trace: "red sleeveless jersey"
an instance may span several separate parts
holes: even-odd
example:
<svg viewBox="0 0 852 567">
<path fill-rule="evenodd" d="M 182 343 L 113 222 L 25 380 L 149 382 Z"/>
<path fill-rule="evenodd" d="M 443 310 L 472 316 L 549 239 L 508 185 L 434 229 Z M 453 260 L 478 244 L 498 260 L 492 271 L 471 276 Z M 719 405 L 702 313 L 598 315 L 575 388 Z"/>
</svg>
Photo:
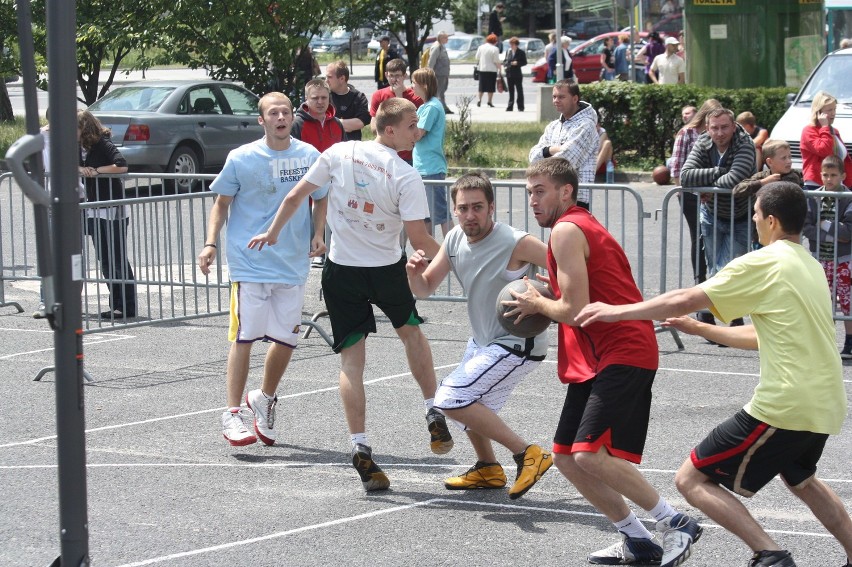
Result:
<svg viewBox="0 0 852 567">
<path fill-rule="evenodd" d="M 592 378 L 609 365 L 627 365 L 656 371 L 659 363 L 658 347 L 653 325 L 650 321 L 622 321 L 614 323 L 594 323 L 584 328 L 558 323 L 558 376 L 563 383 L 582 382 Z M 624 251 L 608 231 L 586 209 L 572 205 L 557 222 L 571 222 L 581 229 L 588 243 L 590 252 L 587 262 L 590 302 L 602 302 L 615 305 L 642 302 L 643 298 L 633 279 L 630 266 Z M 549 243 L 547 258 L 550 283 L 556 299 L 562 296 L 557 280 L 557 265 Z"/>
</svg>

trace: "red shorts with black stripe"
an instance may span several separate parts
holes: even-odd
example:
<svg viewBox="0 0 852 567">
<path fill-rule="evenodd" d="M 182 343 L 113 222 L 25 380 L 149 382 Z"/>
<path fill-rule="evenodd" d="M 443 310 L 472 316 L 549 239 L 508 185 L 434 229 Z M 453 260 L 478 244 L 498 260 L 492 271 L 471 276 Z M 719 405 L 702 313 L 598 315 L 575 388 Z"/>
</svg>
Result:
<svg viewBox="0 0 852 567">
<path fill-rule="evenodd" d="M 740 495 L 752 496 L 779 474 L 791 486 L 800 485 L 814 475 L 828 435 L 804 431 L 795 431 L 775 428 L 750 416 L 745 410 L 741 410 L 718 426 L 691 452 L 691 460 L 694 466 L 713 481 Z"/>
<path fill-rule="evenodd" d="M 652 387 L 656 371 L 624 365 L 609 365 L 593 378 L 584 382 L 569 384 L 559 423 L 554 438 L 553 453 L 570 454 L 578 452 L 598 452 L 602 446 L 612 455 L 637 464 L 641 462 L 648 427 L 652 394 Z"/>
</svg>

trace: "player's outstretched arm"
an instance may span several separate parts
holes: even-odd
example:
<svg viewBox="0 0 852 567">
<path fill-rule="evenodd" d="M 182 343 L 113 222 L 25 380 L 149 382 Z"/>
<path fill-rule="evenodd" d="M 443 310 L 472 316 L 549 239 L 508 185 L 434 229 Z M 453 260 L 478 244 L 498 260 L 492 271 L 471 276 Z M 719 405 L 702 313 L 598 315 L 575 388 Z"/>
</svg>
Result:
<svg viewBox="0 0 852 567">
<path fill-rule="evenodd" d="M 414 249 L 423 250 L 428 258 L 435 258 L 438 254 L 440 246 L 429 233 L 426 229 L 425 220 L 415 220 L 413 221 L 403 221 L 404 228 Z"/>
<path fill-rule="evenodd" d="M 576 324 L 585 327 L 596 322 L 614 322 L 624 320 L 664 320 L 668 318 L 680 316 L 690 312 L 712 307 L 712 303 L 707 295 L 701 288 L 697 287 L 674 290 L 644 302 L 622 305 L 610 305 L 598 302 L 587 305 L 578 313 L 574 320 Z"/>
<path fill-rule="evenodd" d="M 745 325 L 733 327 L 729 327 L 705 324 L 688 316 L 681 316 L 666 319 L 661 325 L 666 328 L 670 327 L 687 334 L 699 336 L 711 341 L 734 348 L 746 350 L 758 350 L 757 336 L 753 325 Z"/>
<path fill-rule="evenodd" d="M 252 249 L 256 248 L 261 251 L 264 245 L 273 245 L 277 243 L 278 236 L 284 225 L 288 222 L 304 199 L 311 193 L 319 187 L 302 179 L 285 198 L 275 216 L 271 225 L 267 231 L 257 235 L 249 241 L 248 247 Z"/>
</svg>

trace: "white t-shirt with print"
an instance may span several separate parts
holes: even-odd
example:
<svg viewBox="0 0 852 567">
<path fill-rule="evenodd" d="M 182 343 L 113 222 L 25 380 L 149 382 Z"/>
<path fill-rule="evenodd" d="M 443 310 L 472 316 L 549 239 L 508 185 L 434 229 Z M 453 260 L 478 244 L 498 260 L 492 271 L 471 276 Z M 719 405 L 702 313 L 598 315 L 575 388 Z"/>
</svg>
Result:
<svg viewBox="0 0 852 567">
<path fill-rule="evenodd" d="M 336 264 L 361 267 L 377 267 L 396 263 L 402 255 L 399 237 L 404 221 L 422 220 L 429 216 L 424 184 L 421 177 L 413 167 L 400 158 L 395 150 L 374 141 L 350 141 L 336 144 L 324 152 L 303 178 L 309 182 L 320 186 L 330 182 L 327 219 L 332 235 L 329 251 L 329 259 Z"/>
</svg>

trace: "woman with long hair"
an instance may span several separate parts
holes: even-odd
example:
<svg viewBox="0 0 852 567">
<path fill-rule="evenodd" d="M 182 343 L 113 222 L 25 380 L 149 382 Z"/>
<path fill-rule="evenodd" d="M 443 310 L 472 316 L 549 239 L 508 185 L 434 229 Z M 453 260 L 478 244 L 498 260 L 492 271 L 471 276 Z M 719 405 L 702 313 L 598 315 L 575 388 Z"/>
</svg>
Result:
<svg viewBox="0 0 852 567">
<path fill-rule="evenodd" d="M 85 230 L 91 237 L 102 272 L 110 291 L 109 302 L 110 310 L 101 313 L 101 317 L 107 319 L 121 319 L 137 316 L 137 307 L 135 278 L 127 256 L 127 230 L 129 222 L 129 207 L 119 205 L 88 209 Z M 87 202 L 97 202 L 116 201 L 124 198 L 123 184 L 120 178 L 102 176 L 112 174 L 122 174 L 128 171 L 127 162 L 111 140 L 109 130 L 104 127 L 96 117 L 86 110 L 80 110 L 77 114 L 79 151 L 79 173 L 84 179 Z"/>
<path fill-rule="evenodd" d="M 495 107 L 492 103 L 493 95 L 496 89 L 496 82 L 499 76 L 502 80 L 502 69 L 500 57 L 500 52 L 496 45 L 497 43 L 497 37 L 494 33 L 487 35 L 486 42 L 479 46 L 475 55 L 480 75 L 479 82 L 477 107 L 481 106 L 483 93 L 487 93 L 487 103 L 489 107 Z"/>
<path fill-rule="evenodd" d="M 806 190 L 814 190 L 823 185 L 821 178 L 821 168 L 822 160 L 830 155 L 836 155 L 843 163 L 846 177 L 844 184 L 852 183 L 852 159 L 840 136 L 839 131 L 833 127 L 837 106 L 837 99 L 824 91 L 819 91 L 814 96 L 811 107 L 811 122 L 802 131 L 800 142 L 800 147 L 803 164 L 803 176 Z"/>
</svg>

